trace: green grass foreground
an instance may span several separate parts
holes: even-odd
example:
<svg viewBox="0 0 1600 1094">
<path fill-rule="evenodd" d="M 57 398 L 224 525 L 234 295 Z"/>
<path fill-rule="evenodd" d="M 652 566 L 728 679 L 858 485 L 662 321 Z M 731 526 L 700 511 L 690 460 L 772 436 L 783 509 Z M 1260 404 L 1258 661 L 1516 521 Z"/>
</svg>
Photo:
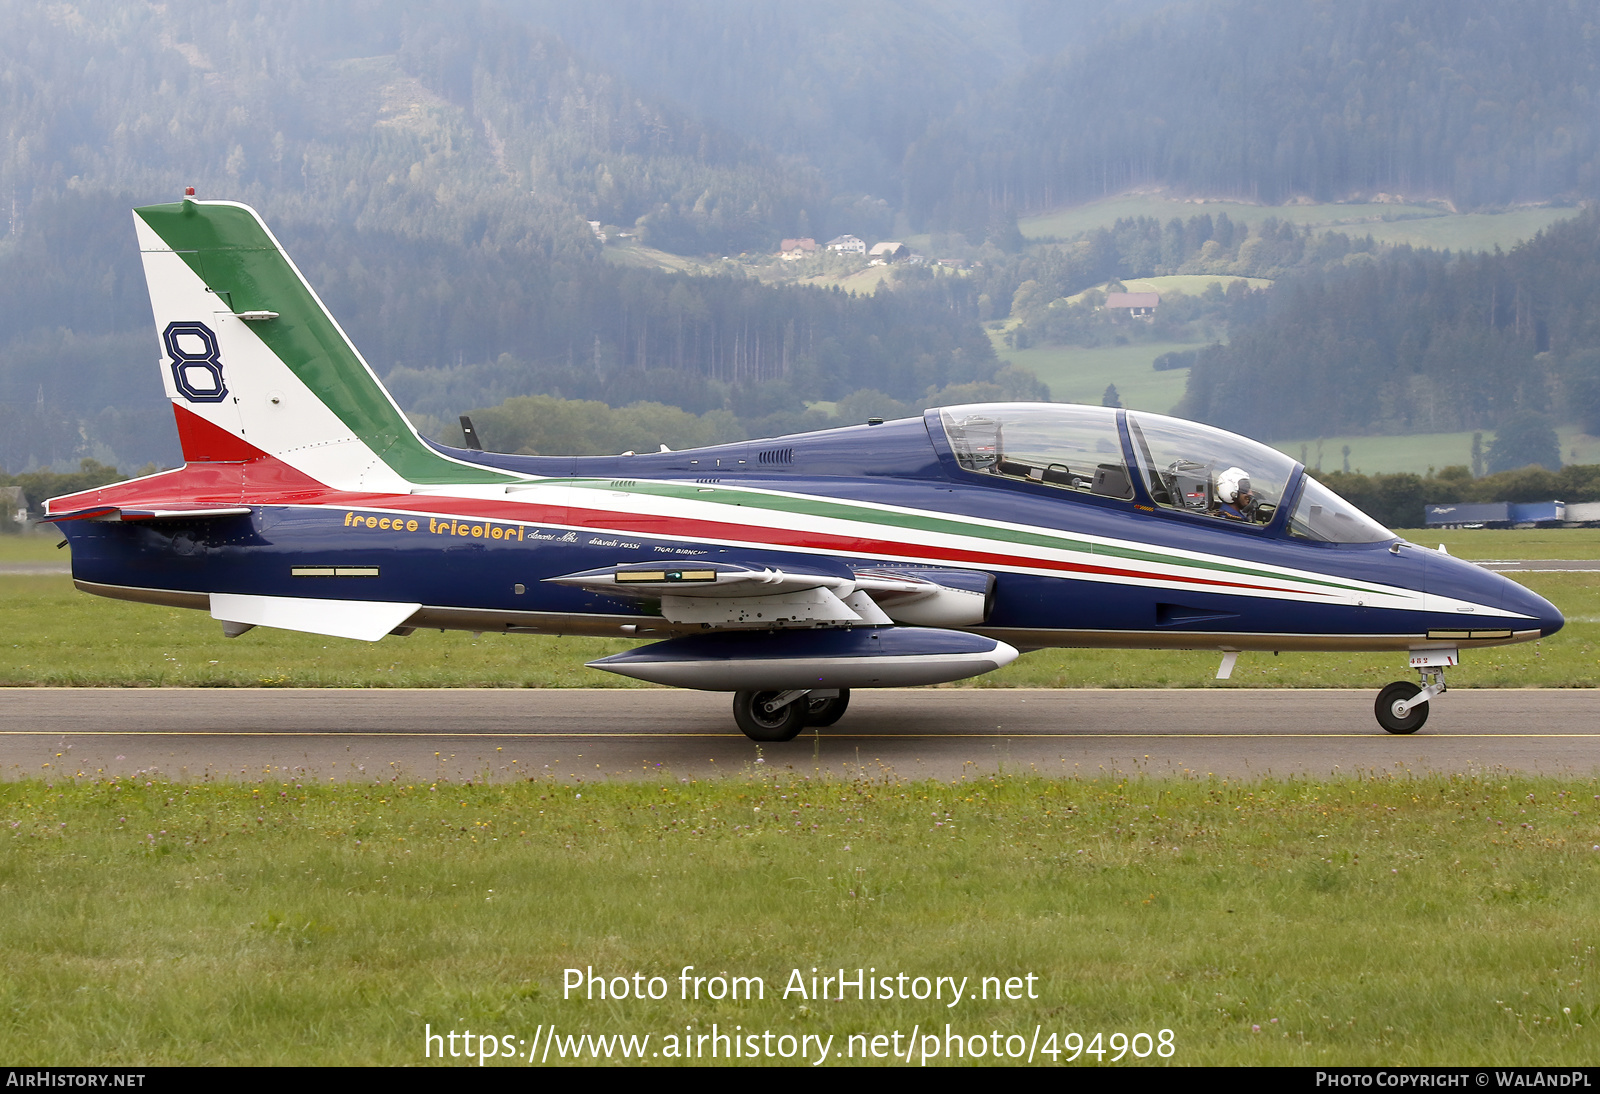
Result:
<svg viewBox="0 0 1600 1094">
<path fill-rule="evenodd" d="M 1600 971 L 1600 782 L 1505 776 L 1258 781 L 984 777 L 947 784 L 813 779 L 759 769 L 714 782 L 305 785 L 32 780 L 0 784 L 0 951 L 0 1056 L 14 1064 L 423 1064 L 424 1027 L 530 1040 L 553 1023 L 562 1034 L 664 1034 L 731 1029 L 848 1036 L 951 1028 L 965 1035 L 1102 1035 L 1173 1032 L 1173 1064 L 1575 1064 L 1593 1061 Z M 1037 999 L 937 1002 L 782 998 L 792 969 L 939 977 L 1035 977 Z M 563 969 L 591 967 L 607 976 L 662 976 L 671 989 L 662 1001 L 563 999 Z M 686 964 L 702 975 L 763 977 L 763 1001 L 681 1000 L 678 975 Z"/>
</svg>

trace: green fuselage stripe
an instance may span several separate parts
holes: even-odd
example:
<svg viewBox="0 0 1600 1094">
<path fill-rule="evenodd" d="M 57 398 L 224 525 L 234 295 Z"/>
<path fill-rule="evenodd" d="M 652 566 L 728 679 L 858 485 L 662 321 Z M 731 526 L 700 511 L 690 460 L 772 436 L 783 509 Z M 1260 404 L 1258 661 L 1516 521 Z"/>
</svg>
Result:
<svg viewBox="0 0 1600 1094">
<path fill-rule="evenodd" d="M 1290 575 L 1235 564 L 1184 558 L 1140 549 L 1096 543 L 1055 534 L 994 527 L 930 514 L 894 512 L 861 505 L 819 498 L 736 490 L 723 483 L 715 488 L 716 493 L 737 492 L 737 502 L 706 497 L 702 487 L 661 482 L 640 481 L 626 487 L 627 492 L 724 505 L 770 510 L 891 527 L 969 537 L 1056 550 L 1066 550 L 1147 563 L 1209 570 L 1236 575 L 1321 586 L 1349 592 L 1365 592 L 1365 587 L 1310 576 Z M 618 489 L 608 480 L 570 481 L 569 485 L 581 488 L 612 491 Z"/>
</svg>

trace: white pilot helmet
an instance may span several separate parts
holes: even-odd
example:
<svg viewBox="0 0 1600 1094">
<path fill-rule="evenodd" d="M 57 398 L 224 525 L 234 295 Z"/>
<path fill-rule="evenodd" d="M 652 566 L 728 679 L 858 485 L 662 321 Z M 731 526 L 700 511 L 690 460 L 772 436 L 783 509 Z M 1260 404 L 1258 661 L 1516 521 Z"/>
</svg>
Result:
<svg viewBox="0 0 1600 1094">
<path fill-rule="evenodd" d="M 1241 493 L 1248 494 L 1251 489 L 1251 483 L 1247 472 L 1237 466 L 1233 466 L 1220 473 L 1216 479 L 1217 497 L 1223 502 L 1231 504 L 1236 502 Z"/>
</svg>

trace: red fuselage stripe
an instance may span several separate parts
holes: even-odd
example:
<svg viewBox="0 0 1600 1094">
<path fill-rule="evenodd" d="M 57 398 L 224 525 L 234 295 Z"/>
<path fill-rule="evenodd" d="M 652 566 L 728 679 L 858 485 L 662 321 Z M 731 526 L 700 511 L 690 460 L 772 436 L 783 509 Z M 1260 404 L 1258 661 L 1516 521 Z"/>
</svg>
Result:
<svg viewBox="0 0 1600 1094">
<path fill-rule="evenodd" d="M 608 532 L 700 541 L 714 540 L 872 557 L 901 556 L 928 562 L 962 562 L 1117 577 L 1147 582 L 1169 581 L 1200 586 L 1282 593 L 1299 591 L 1273 586 L 1180 575 L 1159 574 L 1122 568 L 958 548 L 932 549 L 926 546 L 887 539 L 836 535 L 704 520 L 516 503 L 513 516 L 505 503 L 483 499 L 457 498 L 433 500 L 412 495 L 377 495 L 331 494 L 324 504 L 391 509 L 456 516 L 464 514 L 475 518 L 579 528 L 594 532 Z"/>
<path fill-rule="evenodd" d="M 1195 586 L 1302 595 L 1318 591 L 1129 569 L 962 548 L 937 548 L 878 537 L 837 535 L 727 522 L 472 498 L 340 491 L 323 486 L 269 456 L 246 464 L 196 464 L 153 480 L 108 487 L 54 500 L 64 509 L 74 508 L 73 504 L 173 508 L 223 502 L 238 505 L 275 505 L 310 508 L 367 508 L 544 525 L 695 541 L 713 540 L 871 557 L 900 556 L 927 562 L 954 562 L 1105 576 L 1148 583 L 1169 582 Z M 159 484 L 160 498 L 141 496 Z M 254 484 L 275 479 L 274 489 Z"/>
</svg>

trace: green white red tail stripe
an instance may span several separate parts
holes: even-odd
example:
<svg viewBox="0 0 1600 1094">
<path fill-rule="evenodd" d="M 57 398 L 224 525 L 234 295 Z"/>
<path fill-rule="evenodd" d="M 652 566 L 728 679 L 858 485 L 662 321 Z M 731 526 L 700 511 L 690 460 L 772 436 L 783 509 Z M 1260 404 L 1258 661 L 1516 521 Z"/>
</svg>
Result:
<svg viewBox="0 0 1600 1094">
<path fill-rule="evenodd" d="M 174 404 L 325 484 L 344 489 L 405 491 L 415 484 L 516 482 L 520 477 L 456 460 L 432 450 L 419 436 L 255 211 L 238 203 L 186 201 L 135 209 L 135 222 L 163 356 L 163 381 Z M 216 459 L 213 447 L 184 454 L 190 460 Z"/>
</svg>

